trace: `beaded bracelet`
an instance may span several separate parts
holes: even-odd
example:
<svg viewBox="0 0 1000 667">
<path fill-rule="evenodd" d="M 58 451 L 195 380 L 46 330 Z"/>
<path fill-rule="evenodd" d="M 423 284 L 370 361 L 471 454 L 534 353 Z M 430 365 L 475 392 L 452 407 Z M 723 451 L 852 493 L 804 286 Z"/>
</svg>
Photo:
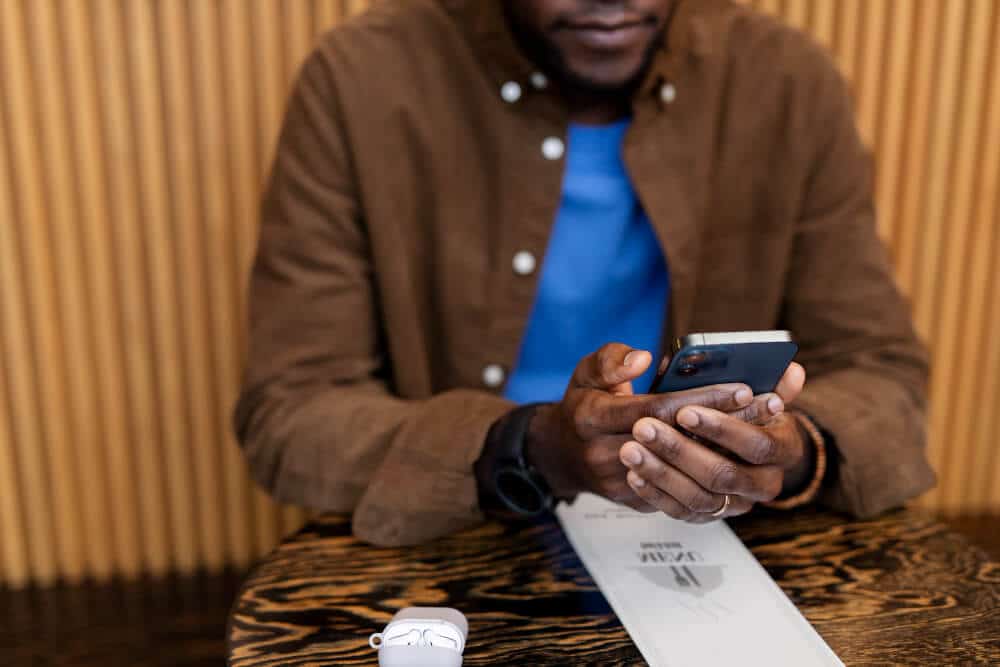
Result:
<svg viewBox="0 0 1000 667">
<path fill-rule="evenodd" d="M 789 412 L 807 432 L 814 447 L 816 456 L 813 476 L 807 487 L 802 491 L 790 497 L 761 503 L 765 507 L 782 510 L 792 509 L 812 502 L 818 494 L 827 471 L 827 461 L 826 440 L 814 423 L 808 416 L 799 412 Z"/>
</svg>

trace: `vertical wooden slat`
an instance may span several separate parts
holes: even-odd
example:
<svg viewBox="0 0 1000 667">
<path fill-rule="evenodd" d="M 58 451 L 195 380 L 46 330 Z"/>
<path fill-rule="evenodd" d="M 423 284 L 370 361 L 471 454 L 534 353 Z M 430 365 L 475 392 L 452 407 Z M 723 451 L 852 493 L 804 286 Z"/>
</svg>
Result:
<svg viewBox="0 0 1000 667">
<path fill-rule="evenodd" d="M 12 499 L 20 491 L 18 502 L 24 510 L 23 533 L 17 536 L 3 536 L 15 543 L 23 540 L 27 545 L 30 571 L 34 580 L 44 584 L 53 582 L 59 573 L 50 499 L 47 492 L 46 463 L 43 456 L 40 426 L 37 419 L 35 379 L 31 367 L 32 352 L 31 337 L 27 328 L 28 313 L 23 294 L 22 269 L 13 225 L 0 225 L 0 339 L 9 365 L 7 382 L 9 401 L 10 425 L 17 485 L 11 488 Z M 18 220 L 10 198 L 0 200 L 1 212 L 7 220 Z M 0 148 L 5 148 L 3 131 L 0 127 Z"/>
<path fill-rule="evenodd" d="M 304 57 L 311 49 L 313 41 L 313 33 L 311 15 L 311 2 L 303 1 L 279 5 L 283 11 L 283 39 L 285 60 L 284 81 L 289 82 L 293 80 Z"/>
<path fill-rule="evenodd" d="M 971 483 L 966 486 L 966 479 L 961 480 L 963 487 L 973 491 L 966 508 L 971 512 L 997 514 L 1000 510 L 1000 485 L 996 484 L 1000 476 L 1000 448 L 996 447 L 1000 428 L 1000 370 L 1000 345 L 996 344 L 997 334 L 1000 330 L 1000 290 L 997 286 L 997 278 L 1000 274 L 1000 241 L 994 228 L 994 238 L 992 246 L 992 265 L 990 274 L 993 278 L 992 289 L 986 312 L 989 318 L 984 338 L 987 342 L 984 363 L 974 369 L 983 374 L 982 391 L 970 405 L 966 419 L 976 419 L 979 430 L 975 438 L 967 447 L 971 446 L 974 452 L 973 465 L 966 476 Z M 1000 196 L 996 192 L 1000 187 L 1000 179 L 996 179 L 993 186 L 995 197 L 983 199 L 988 204 L 992 204 L 994 212 L 1000 210 Z M 975 466 L 981 461 L 981 469 Z M 993 224 L 997 224 L 995 214 Z"/>
<path fill-rule="evenodd" d="M 15 168 L 12 172 L 20 206 L 12 220 L 18 221 L 16 243 L 20 243 L 23 296 L 27 309 L 14 317 L 28 317 L 28 326 L 20 331 L 30 337 L 30 355 L 14 359 L 18 365 L 32 363 L 32 370 L 25 369 L 25 374 L 34 373 L 35 405 L 22 405 L 24 421 L 33 420 L 40 428 L 41 436 L 24 443 L 23 451 L 38 469 L 31 482 L 39 486 L 31 492 L 50 495 L 55 534 L 56 555 L 60 574 L 71 581 L 81 578 L 86 569 L 82 530 L 80 526 L 78 484 L 75 474 L 71 436 L 67 427 L 71 415 L 66 394 L 66 360 L 60 334 L 64 325 L 58 302 L 59 295 L 49 223 L 51 219 L 45 188 L 48 178 L 40 159 L 45 149 L 40 139 L 45 119 L 31 77 L 28 51 L 30 37 L 20 3 L 0 3 L 0 23 L 3 27 L 2 45 L 4 98 L 8 106 L 9 140 Z"/>
<path fill-rule="evenodd" d="M 869 145 L 874 145 L 878 114 L 884 88 L 883 71 L 885 40 L 884 28 L 886 19 L 887 5 L 884 0 L 876 0 L 863 5 L 860 25 L 864 27 L 857 46 L 859 63 L 856 75 L 857 114 L 858 124 L 862 136 Z"/>
<path fill-rule="evenodd" d="M 287 92 L 283 75 L 282 57 L 262 57 L 258 56 L 254 62 L 258 81 L 257 96 L 256 100 L 259 140 L 258 145 L 264 152 L 262 163 L 270 162 L 284 107 L 284 94 Z M 276 5 L 268 0 L 254 0 L 253 9 L 252 32 L 258 53 L 281 54 L 283 49 L 281 25 Z"/>
<path fill-rule="evenodd" d="M 857 72 L 856 65 L 859 59 L 859 45 L 861 36 L 859 31 L 861 8 L 861 0 L 836 0 L 836 18 L 833 44 L 833 48 L 844 75 L 851 81 L 857 81 Z"/>
<path fill-rule="evenodd" d="M 339 0 L 316 0 L 315 25 L 315 30 L 319 33 L 324 32 L 334 26 L 337 21 L 341 18 L 342 13 L 339 4 Z"/>
<path fill-rule="evenodd" d="M 149 362 L 153 357 L 148 310 L 148 273 L 142 259 L 144 254 L 140 232 L 142 222 L 137 194 L 139 186 L 136 176 L 137 156 L 133 140 L 134 133 L 128 86 L 127 64 L 122 55 L 129 52 L 119 10 L 109 2 L 95 3 L 95 43 L 97 47 L 103 137 L 107 143 L 105 150 L 109 160 L 109 184 L 113 221 L 112 251 L 116 261 L 117 294 L 123 317 L 123 362 L 128 394 L 117 399 L 127 401 L 130 426 L 130 448 L 135 454 L 135 477 L 133 496 L 117 502 L 137 502 L 140 510 L 143 553 L 147 570 L 157 575 L 165 573 L 171 565 L 166 503 L 161 472 L 162 450 L 155 404 L 155 370 Z"/>
<path fill-rule="evenodd" d="M 932 397 L 940 394 L 942 383 L 950 384 L 952 369 L 939 366 L 948 353 L 935 337 L 934 321 L 941 314 L 937 312 L 936 285 L 949 268 L 944 263 L 945 228 L 960 222 L 946 219 L 949 177 L 954 167 L 954 129 L 958 110 L 960 47 L 967 3 L 945 3 L 937 28 L 939 36 L 938 51 L 933 74 L 931 105 L 933 131 L 929 138 L 925 187 L 921 188 L 922 194 L 918 218 L 913 222 L 919 226 L 919 238 L 914 245 L 911 253 L 901 256 L 904 266 L 911 266 L 914 321 L 919 334 L 927 341 L 933 343 L 930 347 L 932 367 L 935 371 L 930 388 Z M 930 406 L 929 431 L 932 443 L 929 453 L 932 465 L 940 472 L 944 472 L 952 453 L 933 440 L 939 427 L 943 406 L 932 401 Z M 938 506 L 944 489 L 940 484 L 926 500 Z"/>
<path fill-rule="evenodd" d="M 351 16 L 361 12 L 370 5 L 373 0 L 346 0 L 346 9 L 345 16 Z"/>
<path fill-rule="evenodd" d="M 934 96 L 935 131 L 932 138 L 928 160 L 930 168 L 926 188 L 926 196 L 923 208 L 921 251 L 915 259 L 917 275 L 913 293 L 915 298 L 914 316 L 918 331 L 929 339 L 932 334 L 933 319 L 937 309 L 936 286 L 939 281 L 942 255 L 941 250 L 945 229 L 952 221 L 946 221 L 945 215 L 950 194 L 948 190 L 949 177 L 956 159 L 953 149 L 958 95 L 960 90 L 959 71 L 964 22 L 968 2 L 950 2 L 945 5 L 944 23 L 940 27 L 942 39 L 937 72 L 933 83 Z"/>
<path fill-rule="evenodd" d="M 780 0 L 752 0 L 752 4 L 754 7 L 762 12 L 774 15 L 780 15 Z"/>
<path fill-rule="evenodd" d="M 34 572 L 35 578 L 46 581 L 54 576 L 54 562 L 51 558 L 51 551 L 40 548 L 29 552 L 29 526 L 36 522 L 30 508 L 28 512 L 29 521 L 24 520 L 22 499 L 34 494 L 23 486 L 37 481 L 24 473 L 32 471 L 22 463 L 19 467 L 16 446 L 15 411 L 18 405 L 9 379 L 15 359 L 8 359 L 6 355 L 18 352 L 13 346 L 13 338 L 25 339 L 23 334 L 9 335 L 22 311 L 18 291 L 21 282 L 17 278 L 14 250 L 13 225 L 0 223 L 0 350 L 5 353 L 0 355 L 0 487 L 3 491 L 0 495 L 0 549 L 3 555 L 3 582 L 13 587 L 23 587 Z M 0 221 L 16 221 L 7 166 L 10 162 L 4 126 L 4 114 L 0 108 Z M 34 559 L 40 554 L 42 558 L 41 563 Z M 34 510 L 44 513 L 45 507 Z M 39 537 L 48 535 L 47 529 Z"/>
<path fill-rule="evenodd" d="M 995 112 L 1000 108 L 1000 8 L 988 1 L 989 10 L 979 6 L 971 20 L 990 24 L 991 31 L 986 41 L 990 52 L 987 59 L 976 65 L 984 76 L 981 107 L 978 111 L 982 126 L 974 140 L 979 144 L 969 157 L 969 178 L 975 181 L 975 187 L 968 191 L 969 205 L 968 278 L 962 289 L 964 298 L 959 317 L 956 359 L 953 363 L 955 381 L 950 406 L 951 421 L 940 428 L 952 427 L 953 431 L 933 442 L 936 458 L 942 458 L 950 443 L 963 443 L 951 455 L 953 460 L 942 481 L 946 503 L 954 511 L 997 512 L 1000 507 L 1000 477 L 995 469 L 1000 463 L 1000 449 L 996 445 L 1000 424 L 997 417 L 1000 395 L 996 380 L 1000 373 L 1000 355 L 996 337 L 1000 331 L 1000 201 L 1000 149 L 1000 123 Z M 959 150 L 964 160 L 967 151 Z"/>
<path fill-rule="evenodd" d="M 142 565 L 138 519 L 138 499 L 135 495 L 132 443 L 128 422 L 125 382 L 120 356 L 123 345 L 119 327 L 120 315 L 114 267 L 115 259 L 110 245 L 112 218 L 108 199 L 107 162 L 103 147 L 93 29 L 86 5 L 75 0 L 62 0 L 59 5 L 63 28 L 61 35 L 67 51 L 67 75 L 73 112 L 70 116 L 74 169 L 81 204 L 77 216 L 82 239 L 80 250 L 86 266 L 87 303 L 91 318 L 90 339 L 96 368 L 91 387 L 98 404 L 98 411 L 89 417 L 99 424 L 104 450 L 101 460 L 106 467 L 110 502 L 106 521 L 110 523 L 115 554 L 115 570 L 128 577 L 140 573 Z"/>
<path fill-rule="evenodd" d="M 156 55 L 158 46 L 150 3 L 136 2 L 125 5 L 125 29 L 132 101 L 137 141 L 136 159 L 142 225 L 139 232 L 144 253 L 143 262 L 149 281 L 149 326 L 152 336 L 152 345 L 158 426 L 163 448 L 160 475 L 165 486 L 173 564 L 182 573 L 194 572 L 197 562 L 197 524 L 190 484 L 192 470 L 184 398 L 186 379 L 182 374 L 179 332 L 175 232 L 170 222 L 169 195 L 166 172 L 161 90 Z"/>
<path fill-rule="evenodd" d="M 216 338 L 215 358 L 218 365 L 216 394 L 226 418 L 220 425 L 220 443 L 223 447 L 223 465 L 231 492 L 244 498 L 245 467 L 232 440 L 228 416 L 240 375 L 239 364 L 240 351 L 232 341 L 242 339 L 238 334 L 243 325 L 237 312 L 237 291 L 230 207 L 228 198 L 217 195 L 226 191 L 221 179 L 226 163 L 225 150 L 212 138 L 223 132 L 221 89 L 217 40 L 216 15 L 204 4 L 195 2 L 191 6 L 194 10 L 195 56 L 202 65 L 196 78 L 198 107 L 201 181 L 204 185 L 204 231 L 210 253 L 208 269 L 215 288 L 209 292 L 213 303 L 213 331 Z M 257 553 L 264 553 L 272 547 L 277 537 L 277 517 L 273 503 L 261 491 L 255 491 Z M 281 29 L 275 16 L 269 16 L 268 31 Z M 278 54 L 279 43 L 273 43 L 268 52 Z M 239 520 L 243 517 L 230 516 L 228 520 Z"/>
<path fill-rule="evenodd" d="M 185 7 L 181 2 L 157 3 L 157 19 L 162 41 L 160 61 L 163 74 L 168 143 L 170 205 L 176 249 L 175 269 L 177 276 L 181 314 L 180 323 L 184 344 L 181 356 L 187 377 L 186 410 L 190 425 L 190 444 L 197 510 L 202 564 L 211 571 L 218 571 L 227 561 L 227 535 L 229 539 L 231 562 L 244 563 L 237 555 L 247 552 L 244 545 L 248 544 L 244 520 L 225 521 L 219 482 L 220 476 L 218 423 L 223 417 L 213 410 L 213 379 L 210 344 L 211 330 L 207 325 L 210 309 L 205 292 L 207 280 L 203 262 L 199 261 L 204 243 L 200 218 L 192 99 L 190 31 L 187 24 Z"/>
<path fill-rule="evenodd" d="M 255 125 L 253 88 L 255 75 L 252 65 L 250 33 L 251 21 L 247 3 L 243 0 L 225 0 L 223 5 L 222 34 L 222 59 L 224 63 L 227 125 L 234 140 L 228 143 L 231 185 L 234 213 L 234 232 L 236 236 L 236 265 L 241 295 L 239 307 L 240 321 L 245 321 L 246 306 L 243 292 L 255 251 L 258 203 L 265 172 L 266 164 L 257 150 L 259 138 L 255 133 Z M 244 336 L 240 335 L 238 340 L 243 341 Z"/>
<path fill-rule="evenodd" d="M 16 464 L 14 445 L 14 433 L 7 408 L 10 404 L 6 384 L 4 361 L 0 355 L 0 486 L 4 491 L 0 496 L 0 533 L 3 537 L 0 541 L 0 581 L 12 588 L 22 588 L 28 583 L 30 575 L 29 562 L 25 543 L 27 536 L 22 518 L 20 481 Z M 0 187 L 0 196 L 4 191 Z M 0 171 L 0 179 L 4 175 Z"/>
<path fill-rule="evenodd" d="M 875 190 L 878 204 L 878 226 L 882 240 L 892 242 L 897 224 L 897 206 L 900 193 L 900 178 L 905 128 L 900 111 L 906 107 L 906 84 L 910 74 L 910 51 L 913 41 L 914 0 L 899 0 L 893 5 L 892 24 L 896 27 L 887 34 L 888 45 L 884 92 L 881 101 L 880 120 L 876 131 L 878 138 L 875 156 L 877 169 Z"/>
<path fill-rule="evenodd" d="M 817 0 L 784 0 L 781 10 L 784 20 L 795 28 L 803 29 L 807 25 L 809 17 L 810 6 L 814 4 Z"/>
<path fill-rule="evenodd" d="M 974 209 L 973 190 L 976 168 L 981 166 L 980 151 L 1000 148 L 981 146 L 984 86 L 958 86 L 955 117 L 957 141 L 951 146 L 953 166 L 942 189 L 941 226 L 947 229 L 939 233 L 940 247 L 936 252 L 942 270 L 937 271 L 936 298 L 929 308 L 937 325 L 932 328 L 933 364 L 939 371 L 931 388 L 930 435 L 940 462 L 942 508 L 959 506 L 964 490 L 960 478 L 965 472 L 963 456 L 948 456 L 940 446 L 956 431 L 951 399 L 960 383 L 976 383 L 977 377 L 962 378 L 955 370 L 958 354 L 957 343 L 964 327 L 971 286 L 967 281 L 971 237 L 975 232 L 970 223 Z M 968 29 L 963 36 L 965 62 L 959 80 L 983 81 L 992 17 L 993 0 L 970 0 L 966 3 L 968 12 L 964 25 Z"/>
<path fill-rule="evenodd" d="M 31 344 L 26 325 L 27 309 L 22 296 L 21 263 L 16 251 L 16 239 L 12 236 L 13 225 L 0 225 L 0 335 L 9 366 L 5 383 L 8 388 L 8 401 L 2 408 L 10 407 L 10 436 L 13 447 L 9 454 L 14 470 L 7 474 L 17 480 L 6 492 L 12 505 L 8 519 L 10 527 L 21 527 L 23 532 L 17 535 L 4 535 L 4 541 L 11 541 L 13 549 L 19 549 L 21 543 L 26 544 L 29 572 L 35 581 L 46 585 L 53 582 L 60 573 L 52 522 L 52 504 L 47 492 L 46 465 L 39 445 L 42 441 L 34 407 L 35 383 L 29 364 Z M 8 221 L 18 219 L 11 206 L 5 205 L 12 200 L 0 200 L 1 212 Z M 24 509 L 23 526 L 18 522 L 17 505 Z M 0 149 L 4 146 L 0 135 Z"/>
<path fill-rule="evenodd" d="M 896 272 L 901 288 L 912 296 L 915 270 L 914 260 L 916 256 L 926 189 L 929 176 L 929 140 L 932 133 L 930 112 L 934 95 L 937 91 L 936 70 L 938 36 L 940 31 L 940 16 L 943 2 L 917 2 L 918 16 L 917 31 L 912 40 L 910 94 L 904 108 L 900 110 L 901 116 L 900 122 L 905 124 L 907 134 L 906 151 L 902 159 L 903 167 L 902 181 L 906 183 L 899 206 L 899 215 L 903 224 L 898 226 L 895 241 Z"/>
<path fill-rule="evenodd" d="M 816 40 L 828 49 L 832 49 L 835 26 L 835 4 L 837 0 L 814 0 L 810 19 L 809 30 Z"/>
</svg>

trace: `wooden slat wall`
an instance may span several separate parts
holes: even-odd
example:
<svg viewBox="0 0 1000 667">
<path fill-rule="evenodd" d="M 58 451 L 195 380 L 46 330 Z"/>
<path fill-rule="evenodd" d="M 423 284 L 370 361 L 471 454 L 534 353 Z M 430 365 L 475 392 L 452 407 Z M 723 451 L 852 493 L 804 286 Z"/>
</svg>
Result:
<svg viewBox="0 0 1000 667">
<path fill-rule="evenodd" d="M 228 426 L 243 350 L 244 281 L 254 244 L 257 201 L 291 78 L 317 32 L 365 5 L 361 0 L 0 0 L 0 579 L 10 585 L 219 567 L 246 564 L 303 520 L 300 510 L 276 507 L 249 482 Z M 753 4 L 809 31 L 831 49 L 856 90 L 860 125 L 876 153 L 881 233 L 890 247 L 902 288 L 912 297 L 920 334 L 933 342 L 932 457 L 942 485 L 922 502 L 945 511 L 1000 511 L 1000 354 L 1000 219 L 1000 4 L 993 0 L 753 0 Z"/>
<path fill-rule="evenodd" d="M 753 5 L 813 34 L 832 51 L 855 90 L 860 129 L 876 155 L 879 231 L 890 249 L 900 286 L 911 299 L 918 332 L 930 344 L 933 364 L 930 422 L 931 460 L 940 477 L 939 486 L 920 502 L 944 512 L 1000 512 L 1000 351 L 996 342 L 1000 334 L 1000 22 L 1000 4 L 994 0 L 748 0 Z"/>
<path fill-rule="evenodd" d="M 243 350 L 244 282 L 254 245 L 257 201 L 292 76 L 317 34 L 360 6 L 343 0 L 0 0 L 0 579 L 11 585 L 127 575 L 245 565 L 304 520 L 300 509 L 277 507 L 250 483 L 228 426 Z"/>
</svg>

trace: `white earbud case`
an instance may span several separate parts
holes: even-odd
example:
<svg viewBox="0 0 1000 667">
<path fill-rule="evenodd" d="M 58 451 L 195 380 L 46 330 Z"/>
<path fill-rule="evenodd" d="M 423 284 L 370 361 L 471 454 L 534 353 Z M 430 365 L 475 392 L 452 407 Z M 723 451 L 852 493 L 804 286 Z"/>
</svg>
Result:
<svg viewBox="0 0 1000 667">
<path fill-rule="evenodd" d="M 464 615 L 456 609 L 441 607 L 408 607 L 397 612 L 383 631 L 370 635 L 369 644 L 378 651 L 380 667 L 461 667 L 468 630 L 468 622 Z"/>
</svg>

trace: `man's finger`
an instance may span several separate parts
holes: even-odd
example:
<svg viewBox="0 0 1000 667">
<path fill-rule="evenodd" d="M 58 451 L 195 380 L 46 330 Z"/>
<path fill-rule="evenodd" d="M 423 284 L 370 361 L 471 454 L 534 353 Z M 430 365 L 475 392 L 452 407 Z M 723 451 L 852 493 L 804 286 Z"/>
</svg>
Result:
<svg viewBox="0 0 1000 667">
<path fill-rule="evenodd" d="M 637 473 L 630 471 L 626 479 L 635 494 L 644 502 L 675 519 L 683 521 L 691 521 L 695 516 L 695 512 L 651 483 L 647 482 Z"/>
<path fill-rule="evenodd" d="M 745 496 L 755 501 L 770 501 L 780 493 L 782 480 L 781 469 L 775 466 L 744 465 L 730 459 L 693 440 L 674 428 L 654 419 L 642 419 L 636 423 L 633 433 L 636 440 L 661 461 L 678 469 L 697 482 L 702 488 L 713 493 Z M 731 418 L 733 422 L 752 428 L 756 428 Z M 623 452 L 623 463 L 630 465 Z"/>
<path fill-rule="evenodd" d="M 580 404 L 579 408 L 588 412 L 586 422 L 595 432 L 612 433 L 631 433 L 634 423 L 645 417 L 651 417 L 669 424 L 675 424 L 677 412 L 686 406 L 701 405 L 725 412 L 736 411 L 749 405 L 754 400 L 750 388 L 742 384 L 723 384 L 670 393 L 632 396 L 610 396 L 598 395 Z"/>
<path fill-rule="evenodd" d="M 629 485 L 641 501 L 676 519 L 692 523 L 701 524 L 746 513 L 752 509 L 754 502 L 738 496 L 732 496 L 725 512 L 719 516 L 715 516 L 711 513 L 699 513 L 691 510 L 675 498 L 661 490 L 655 485 L 647 481 L 634 471 L 630 471 L 626 479 Z"/>
<path fill-rule="evenodd" d="M 621 343 L 609 343 L 582 359 L 577 366 L 570 382 L 571 387 L 588 388 L 611 392 L 622 390 L 624 385 L 643 374 L 653 359 L 648 351 L 634 349 Z"/>
<path fill-rule="evenodd" d="M 750 424 L 718 411 L 697 406 L 684 409 L 678 416 L 679 423 L 689 432 L 723 447 L 749 463 L 757 465 L 772 465 L 787 467 L 790 461 L 797 459 L 800 453 L 794 450 L 791 443 L 774 436 L 777 431 Z"/>
<path fill-rule="evenodd" d="M 774 391 L 779 395 L 785 403 L 789 404 L 796 400 L 799 395 L 803 390 L 806 379 L 806 373 L 804 367 L 796 362 L 791 362 Z"/>
<path fill-rule="evenodd" d="M 768 393 L 755 396 L 750 405 L 734 411 L 726 411 L 730 416 L 750 424 L 762 425 L 784 411 L 784 402 L 777 393 Z"/>
<path fill-rule="evenodd" d="M 692 512 L 710 514 L 720 509 L 725 501 L 725 494 L 717 494 L 707 490 L 681 471 L 663 461 L 637 442 L 626 442 L 621 449 L 622 462 L 643 480 L 675 499 Z"/>
<path fill-rule="evenodd" d="M 625 482 L 625 474 L 628 470 L 624 470 L 613 482 L 610 481 L 600 489 L 600 494 L 613 502 L 627 506 L 641 513 L 650 513 L 658 510 L 658 508 L 650 505 L 645 500 L 638 496 L 632 488 Z"/>
</svg>

